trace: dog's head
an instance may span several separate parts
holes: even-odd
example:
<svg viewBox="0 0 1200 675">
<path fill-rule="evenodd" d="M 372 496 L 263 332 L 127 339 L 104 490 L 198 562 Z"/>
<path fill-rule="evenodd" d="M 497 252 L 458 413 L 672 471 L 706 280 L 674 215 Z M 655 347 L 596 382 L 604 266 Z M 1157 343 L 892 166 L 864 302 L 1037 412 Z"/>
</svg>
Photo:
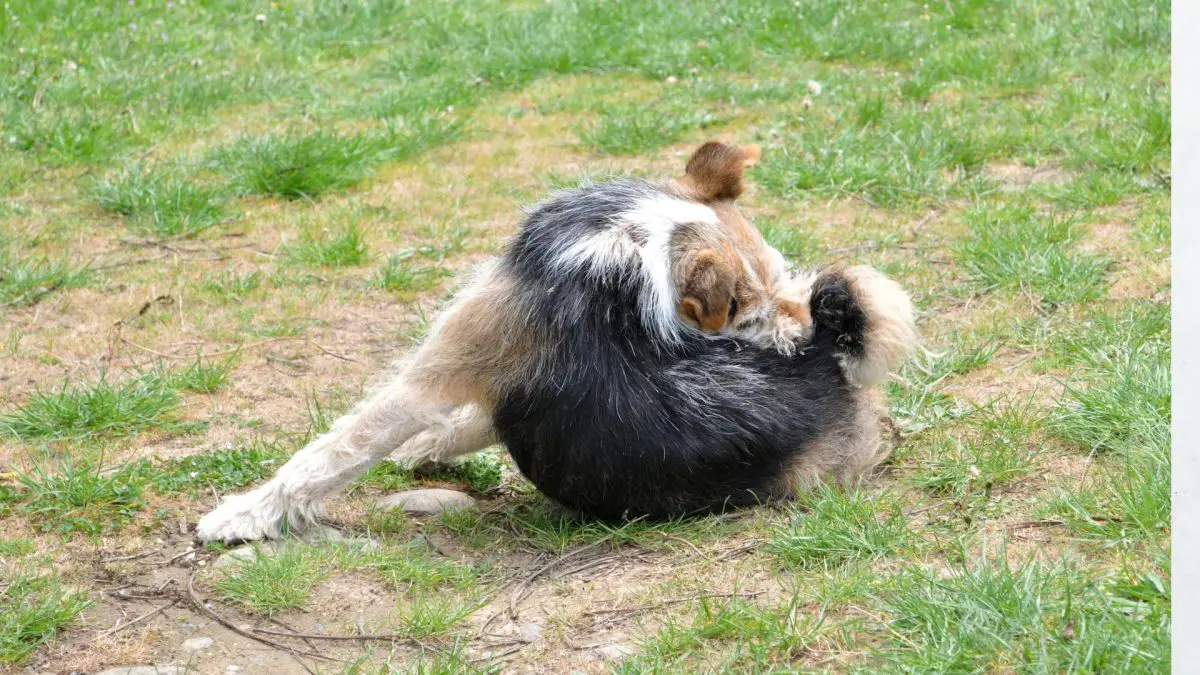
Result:
<svg viewBox="0 0 1200 675">
<path fill-rule="evenodd" d="M 671 240 L 673 276 L 678 290 L 680 316 L 703 331 L 751 339 L 758 337 L 782 313 L 795 320 L 807 323 L 807 308 L 792 296 L 786 265 L 781 254 L 766 243 L 761 234 L 739 211 L 733 201 L 744 192 L 743 171 L 757 162 L 761 153 L 756 145 L 742 148 L 719 142 L 709 142 L 698 148 L 688 161 L 684 177 L 676 182 L 686 198 L 705 204 L 716 213 L 719 223 L 716 228 L 703 224 L 676 227 Z"/>
</svg>

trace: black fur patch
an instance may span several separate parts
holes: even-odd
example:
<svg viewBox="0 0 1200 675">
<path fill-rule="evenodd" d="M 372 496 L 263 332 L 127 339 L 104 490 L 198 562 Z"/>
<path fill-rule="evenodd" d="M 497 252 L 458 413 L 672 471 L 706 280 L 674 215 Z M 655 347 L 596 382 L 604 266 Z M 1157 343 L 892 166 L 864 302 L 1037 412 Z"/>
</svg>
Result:
<svg viewBox="0 0 1200 675">
<path fill-rule="evenodd" d="M 616 214 L 629 208 L 629 195 L 648 188 L 644 183 L 625 183 L 570 192 L 534 210 L 504 259 L 521 281 L 515 306 L 529 308 L 528 325 L 549 352 L 535 380 L 500 393 L 494 412 L 495 428 L 522 472 L 545 494 L 571 508 L 604 519 L 681 516 L 755 503 L 771 496 L 792 461 L 812 444 L 854 423 L 857 400 L 840 367 L 838 354 L 861 354 L 865 317 L 850 296 L 844 279 L 832 276 L 819 280 L 813 294 L 815 328 L 809 342 L 792 357 L 728 340 L 715 340 L 688 333 L 680 344 L 666 349 L 643 324 L 636 306 L 643 282 L 635 275 L 616 280 L 552 272 L 553 255 L 578 237 L 606 226 Z"/>
</svg>

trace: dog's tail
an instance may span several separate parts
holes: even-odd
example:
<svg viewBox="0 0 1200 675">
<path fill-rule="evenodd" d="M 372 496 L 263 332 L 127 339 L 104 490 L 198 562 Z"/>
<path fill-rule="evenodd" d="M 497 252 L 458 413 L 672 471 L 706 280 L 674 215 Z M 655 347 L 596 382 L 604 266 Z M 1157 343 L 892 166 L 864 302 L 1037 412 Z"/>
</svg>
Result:
<svg viewBox="0 0 1200 675">
<path fill-rule="evenodd" d="M 857 386 L 870 386 L 879 382 L 900 365 L 917 343 L 912 303 L 907 293 L 895 282 L 870 267 L 856 266 L 823 274 L 813 282 L 810 302 L 814 331 L 814 342 L 831 341 L 847 379 Z"/>
</svg>

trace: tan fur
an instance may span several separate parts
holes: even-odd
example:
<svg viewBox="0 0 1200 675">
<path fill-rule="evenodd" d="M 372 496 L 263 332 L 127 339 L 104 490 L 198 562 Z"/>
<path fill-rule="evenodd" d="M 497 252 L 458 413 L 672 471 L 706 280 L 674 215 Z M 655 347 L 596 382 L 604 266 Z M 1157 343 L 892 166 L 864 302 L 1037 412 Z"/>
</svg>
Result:
<svg viewBox="0 0 1200 675">
<path fill-rule="evenodd" d="M 686 166 L 685 176 L 681 181 L 696 199 L 702 202 L 736 199 L 744 190 L 742 176 L 745 169 L 755 164 L 759 160 L 760 152 L 758 146 L 750 146 L 742 148 L 716 141 L 709 141 L 695 151 Z"/>
</svg>

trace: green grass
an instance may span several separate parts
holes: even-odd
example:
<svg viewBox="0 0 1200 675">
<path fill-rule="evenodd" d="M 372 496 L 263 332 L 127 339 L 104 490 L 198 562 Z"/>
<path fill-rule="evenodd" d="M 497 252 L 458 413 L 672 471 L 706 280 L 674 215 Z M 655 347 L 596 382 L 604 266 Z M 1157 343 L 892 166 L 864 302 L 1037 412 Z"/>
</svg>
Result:
<svg viewBox="0 0 1200 675">
<path fill-rule="evenodd" d="M 799 226 L 791 225 L 780 222 L 759 222 L 758 226 L 768 244 L 776 248 L 791 262 L 799 264 L 819 264 L 823 257 L 824 247 L 816 236 Z"/>
<path fill-rule="evenodd" d="M 317 232 L 311 229 L 304 230 L 298 240 L 287 248 L 287 258 L 303 265 L 327 267 L 352 267 L 366 264 L 370 258 L 367 245 L 363 231 L 354 223 L 333 231 L 326 230 Z"/>
<path fill-rule="evenodd" d="M 32 570 L 16 570 L 7 580 L 7 585 L 0 597 L 0 664 L 18 666 L 27 661 L 39 646 L 54 639 L 59 629 L 71 623 L 77 615 L 92 604 L 85 593 L 68 588 L 53 574 L 40 574 Z"/>
<path fill-rule="evenodd" d="M 901 504 L 887 495 L 872 495 L 856 490 L 845 490 L 835 487 L 821 487 L 798 496 L 796 505 L 789 508 L 789 517 L 775 528 L 767 548 L 785 564 L 800 569 L 818 569 L 836 567 L 851 562 L 901 554 L 911 548 L 913 542 Z"/>
<path fill-rule="evenodd" d="M 16 496 L 22 500 L 20 507 L 34 525 L 45 531 L 76 532 L 94 534 L 119 528 L 145 506 L 142 481 L 135 470 L 128 466 L 109 471 L 99 463 L 85 460 L 72 460 L 69 456 L 57 466 L 36 463 L 29 471 L 18 475 L 22 491 Z"/>
<path fill-rule="evenodd" d="M 824 618 L 806 612 L 799 597 L 778 607 L 765 607 L 755 601 L 738 598 L 722 599 L 700 598 L 687 620 L 671 619 L 650 639 L 643 644 L 636 659 L 618 666 L 617 672 L 626 673 L 695 671 L 719 666 L 719 672 L 758 672 L 771 669 L 772 664 L 797 660 L 820 633 Z"/>
<path fill-rule="evenodd" d="M 89 191 L 91 199 L 102 209 L 125 217 L 128 227 L 136 233 L 156 238 L 194 237 L 221 222 L 226 216 L 225 199 L 219 190 L 201 185 L 176 170 L 135 167 L 94 182 Z"/>
<path fill-rule="evenodd" d="M 1042 443 L 1038 440 L 1039 424 L 1036 409 L 1029 405 L 993 403 L 969 417 L 970 435 L 952 431 L 921 444 L 921 455 L 915 459 L 915 470 L 909 481 L 913 485 L 939 496 L 961 498 L 970 494 L 990 496 L 994 489 L 1033 473 Z"/>
<path fill-rule="evenodd" d="M 1112 314 L 1102 314 L 1083 323 L 1074 331 L 1060 333 L 1053 347 L 1052 363 L 1072 364 L 1074 376 L 1053 416 L 1051 428 L 1056 435 L 1090 450 L 1121 450 L 1128 447 L 1169 446 L 1171 388 L 1170 377 L 1170 316 L 1168 307 L 1149 303 L 1136 303 L 1121 308 Z"/>
<path fill-rule="evenodd" d="M 257 270 L 242 274 L 228 269 L 217 273 L 207 275 L 201 285 L 202 289 L 213 296 L 225 302 L 232 303 L 246 297 L 261 287 L 265 275 Z"/>
<path fill-rule="evenodd" d="M 13 558 L 19 558 L 28 555 L 34 551 L 35 547 L 33 541 L 28 539 L 5 539 L 0 541 L 0 557 Z"/>
<path fill-rule="evenodd" d="M 576 131 L 585 146 L 605 154 L 618 155 L 628 155 L 650 151 L 678 142 L 685 132 L 693 130 L 703 130 L 720 122 L 712 113 L 688 111 L 650 104 L 649 105 L 609 106 L 603 109 L 600 119 L 594 124 L 581 127 Z"/>
<path fill-rule="evenodd" d="M 52 392 L 34 391 L 23 404 L 0 415 L 0 430 L 7 435 L 26 440 L 68 440 L 85 438 L 97 434 L 107 436 L 130 436 L 149 429 L 170 428 L 177 418 L 175 413 L 180 404 L 178 392 L 156 377 L 142 377 L 115 383 L 105 378 L 93 383 L 65 383 Z"/>
<path fill-rule="evenodd" d="M 328 571 L 320 558 L 310 548 L 299 545 L 288 545 L 277 551 L 268 552 L 255 545 L 253 557 L 233 563 L 214 582 L 214 588 L 223 599 L 237 604 L 249 612 L 271 616 L 289 609 L 304 607 L 308 603 L 314 586 L 328 575 Z"/>
<path fill-rule="evenodd" d="M 176 494 L 182 492 L 193 494 L 206 494 L 214 490 L 227 492 L 270 477 L 290 454 L 292 449 L 280 443 L 255 439 L 228 450 L 223 450 L 173 459 L 141 469 L 148 477 L 149 484 L 157 491 L 163 494 Z"/>
<path fill-rule="evenodd" d="M 417 293 L 436 287 L 446 277 L 452 275 L 451 271 L 436 265 L 421 265 L 398 254 L 390 257 L 367 282 L 369 286 L 399 294 L 403 297 L 412 297 Z"/>
<path fill-rule="evenodd" d="M 5 237 L 0 236 L 0 304 L 12 306 L 34 305 L 44 297 L 56 291 L 88 285 L 94 276 L 88 268 L 66 257 L 55 259 L 25 251 L 13 250 L 17 247 L 10 243 L 6 245 Z"/>
<path fill-rule="evenodd" d="M 1066 216 L 1041 216 L 1030 206 L 1005 206 L 981 207 L 968 214 L 966 220 L 972 234 L 957 251 L 959 261 L 981 287 L 1033 293 L 1043 302 L 1056 305 L 1097 299 L 1103 290 L 1104 275 L 1109 262 L 1098 255 L 1073 249 L 1081 236 L 1081 228 Z"/>
<path fill-rule="evenodd" d="M 293 133 L 245 137 L 235 141 L 215 154 L 216 167 L 228 176 L 233 189 L 242 194 L 272 196 L 288 199 L 314 199 L 330 191 L 352 186 L 367 176 L 373 152 L 369 142 L 362 136 L 345 136 L 319 131 L 308 135 Z"/>
<path fill-rule="evenodd" d="M 1050 566 L 1038 563 L 1011 566 L 1003 559 L 954 570 L 947 576 L 934 576 L 925 571 L 913 569 L 895 578 L 886 595 L 877 595 L 877 600 L 890 617 L 882 634 L 885 643 L 878 651 L 883 669 L 893 672 L 973 672 L 986 664 L 987 668 L 1031 672 L 1160 672 L 1169 660 L 1170 624 L 1165 592 L 1159 586 L 1097 581 L 1066 563 Z M 1130 586 L 1141 595 L 1130 594 Z"/>
<path fill-rule="evenodd" d="M 444 595 L 433 594 L 418 597 L 401 610 L 399 616 L 403 632 L 414 639 L 419 639 L 444 636 L 452 631 L 481 606 L 480 602 L 451 597 Z"/>
<path fill-rule="evenodd" d="M 226 385 L 234 364 L 229 360 L 218 362 L 207 361 L 199 357 L 184 368 L 168 369 L 160 367 L 143 374 L 142 379 L 159 381 L 164 388 L 185 392 L 208 394 L 215 393 Z"/>
</svg>

